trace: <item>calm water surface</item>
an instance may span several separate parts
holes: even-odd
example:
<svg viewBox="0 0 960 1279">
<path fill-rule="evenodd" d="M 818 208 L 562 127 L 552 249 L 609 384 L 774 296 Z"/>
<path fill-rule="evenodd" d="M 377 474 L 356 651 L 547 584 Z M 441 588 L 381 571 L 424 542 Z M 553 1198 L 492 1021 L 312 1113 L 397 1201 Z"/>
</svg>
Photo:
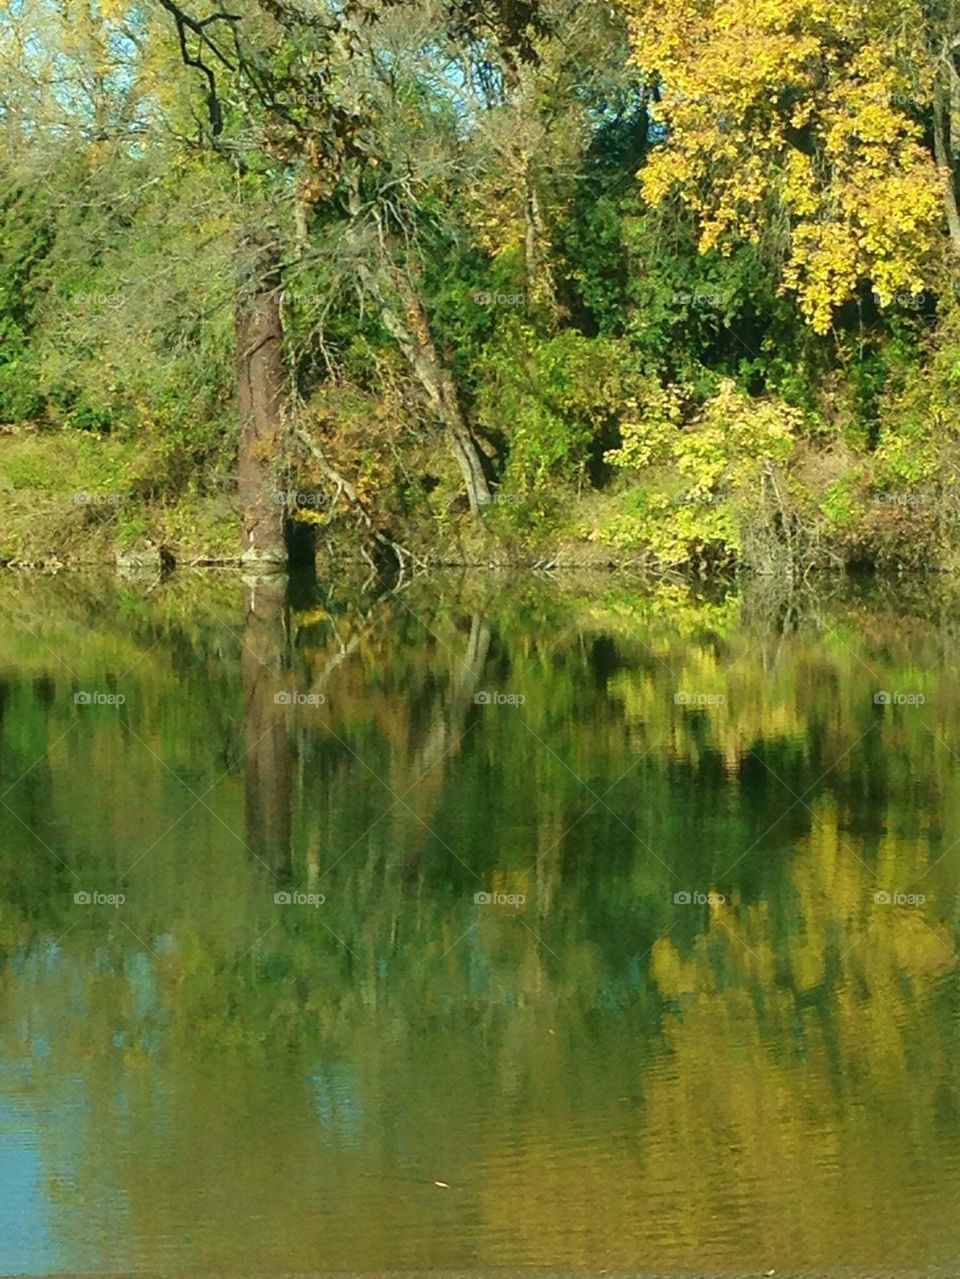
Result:
<svg viewBox="0 0 960 1279">
<path fill-rule="evenodd" d="M 960 1034 L 957 951 L 960 922 L 960 607 L 938 586 L 825 588 L 797 599 L 748 590 L 703 598 L 681 586 L 574 588 L 506 581 L 418 583 L 387 598 L 341 600 L 224 580 L 175 579 L 150 589 L 81 580 L 3 579 L 0 600 L 0 1274 L 584 1267 L 664 1271 L 960 1274 Z"/>
</svg>

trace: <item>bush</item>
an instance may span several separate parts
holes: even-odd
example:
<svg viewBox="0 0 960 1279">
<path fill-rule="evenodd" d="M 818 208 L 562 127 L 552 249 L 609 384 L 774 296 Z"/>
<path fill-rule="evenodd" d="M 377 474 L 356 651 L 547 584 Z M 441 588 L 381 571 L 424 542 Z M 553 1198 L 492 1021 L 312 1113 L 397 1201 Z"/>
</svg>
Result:
<svg viewBox="0 0 960 1279">
<path fill-rule="evenodd" d="M 741 560 L 747 541 L 756 542 L 759 524 L 775 533 L 781 529 L 789 537 L 786 466 L 795 449 L 803 418 L 799 411 L 778 400 L 751 398 L 738 389 L 731 379 L 722 380 L 716 393 L 697 411 L 691 411 L 684 388 L 647 381 L 640 396 L 628 403 L 633 416 L 622 428 L 622 445 L 606 455 L 614 467 L 644 473 L 644 482 L 633 490 L 605 531 L 617 546 L 644 546 L 662 563 L 680 565 L 710 559 Z"/>
<path fill-rule="evenodd" d="M 604 444 L 613 441 L 623 400 L 634 378 L 627 344 L 615 339 L 587 337 L 572 329 L 546 339 L 519 321 L 509 326 L 485 353 L 476 413 L 484 426 L 506 438 L 509 453 L 503 477 L 503 492 L 518 495 L 529 495 L 553 483 L 569 483 L 586 475 L 592 461 L 601 461 Z"/>
</svg>

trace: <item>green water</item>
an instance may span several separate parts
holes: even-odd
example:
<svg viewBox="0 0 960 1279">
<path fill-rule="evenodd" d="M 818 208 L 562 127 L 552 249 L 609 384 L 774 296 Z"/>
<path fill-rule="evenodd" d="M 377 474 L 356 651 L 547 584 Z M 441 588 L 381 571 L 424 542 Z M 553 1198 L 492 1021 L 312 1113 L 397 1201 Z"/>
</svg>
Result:
<svg viewBox="0 0 960 1279">
<path fill-rule="evenodd" d="M 826 586 L 793 595 L 766 586 L 702 596 L 682 586 L 426 580 L 381 599 L 253 587 L 231 577 L 138 585 L 5 577 L 0 597 L 0 1273 L 137 1272 L 178 1273 L 560 1267 L 694 1273 L 960 1273 L 960 1049 L 957 954 L 960 853 L 960 612 L 948 585 Z"/>
</svg>

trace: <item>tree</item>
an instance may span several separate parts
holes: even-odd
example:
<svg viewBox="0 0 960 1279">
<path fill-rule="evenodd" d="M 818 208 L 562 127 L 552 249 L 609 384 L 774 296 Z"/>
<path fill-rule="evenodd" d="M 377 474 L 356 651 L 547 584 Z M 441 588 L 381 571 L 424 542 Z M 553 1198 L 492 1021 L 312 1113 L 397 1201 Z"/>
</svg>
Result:
<svg viewBox="0 0 960 1279">
<path fill-rule="evenodd" d="M 395 82 L 378 61 L 383 51 L 376 42 L 380 21 L 392 7 L 391 0 L 308 10 L 270 0 L 261 0 L 259 7 L 274 30 L 262 36 L 262 24 L 242 24 L 241 15 L 216 12 L 201 20 L 186 14 L 173 0 L 161 0 L 175 22 L 183 62 L 203 73 L 211 133 L 219 149 L 237 149 L 225 127 L 216 67 L 225 68 L 242 100 L 241 113 L 257 130 L 237 143 L 265 163 L 296 181 L 298 257 L 306 250 L 311 216 L 318 205 L 332 206 L 350 220 L 357 220 L 362 209 L 361 189 L 366 172 L 389 161 L 376 89 Z M 378 270 L 363 275 L 379 305 L 387 329 L 398 342 L 460 467 L 471 510 L 476 513 L 490 498 L 478 450 L 462 414 L 454 384 L 433 343 L 428 320 L 412 275 L 393 248 L 403 227 L 403 215 L 388 227 L 382 202 L 366 200 L 377 226 Z M 269 385 L 257 386 L 256 364 L 244 371 L 251 391 L 241 399 L 241 411 L 260 418 L 241 421 L 241 447 L 247 438 L 268 454 L 283 431 L 276 418 L 283 412 L 275 387 L 280 379 L 278 367 L 261 370 Z M 280 352 L 277 259 L 263 274 L 264 290 L 247 313 L 260 318 L 260 327 L 250 331 L 251 349 Z M 270 487 L 252 460 L 244 469 L 250 477 L 249 492 Z M 231 55 L 210 31 L 215 24 L 228 27 L 235 48 Z M 264 502 L 258 501 L 259 512 L 248 524 L 247 536 L 267 526 Z M 401 210 L 402 198 L 390 207 Z"/>
<path fill-rule="evenodd" d="M 954 93 L 960 37 L 956 14 L 937 22 L 919 0 L 893 0 L 867 5 L 850 0 L 710 0 L 703 5 L 674 0 L 649 8 L 628 0 L 633 57 L 658 91 L 654 112 L 662 140 L 640 177 L 644 196 L 654 205 L 677 197 L 697 213 L 701 252 L 717 247 L 726 254 L 738 241 L 758 244 L 783 265 L 783 288 L 796 295 L 804 315 L 819 333 L 829 329 L 834 309 L 871 281 L 884 304 L 901 291 L 917 294 L 936 276 L 945 222 L 957 248 L 960 244 L 956 214 L 956 153 L 948 154 L 945 90 Z M 960 118 L 953 105 L 949 138 L 953 147 L 960 136 Z M 937 147 L 930 146 L 930 117 L 939 119 Z"/>
</svg>

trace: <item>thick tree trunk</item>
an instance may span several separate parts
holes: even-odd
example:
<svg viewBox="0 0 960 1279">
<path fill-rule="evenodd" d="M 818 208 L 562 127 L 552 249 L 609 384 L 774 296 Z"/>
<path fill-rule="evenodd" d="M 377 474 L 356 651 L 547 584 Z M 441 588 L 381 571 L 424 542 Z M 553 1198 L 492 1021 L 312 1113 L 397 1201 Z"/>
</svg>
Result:
<svg viewBox="0 0 960 1279">
<path fill-rule="evenodd" d="M 248 563 L 285 565 L 287 558 L 284 533 L 285 509 L 277 486 L 278 463 L 283 437 L 282 405 L 285 383 L 280 306 L 280 283 L 275 251 L 261 246 L 256 249 L 249 287 L 241 289 L 236 313 L 236 347 L 239 415 L 239 493 L 242 517 L 242 557 Z"/>
</svg>

